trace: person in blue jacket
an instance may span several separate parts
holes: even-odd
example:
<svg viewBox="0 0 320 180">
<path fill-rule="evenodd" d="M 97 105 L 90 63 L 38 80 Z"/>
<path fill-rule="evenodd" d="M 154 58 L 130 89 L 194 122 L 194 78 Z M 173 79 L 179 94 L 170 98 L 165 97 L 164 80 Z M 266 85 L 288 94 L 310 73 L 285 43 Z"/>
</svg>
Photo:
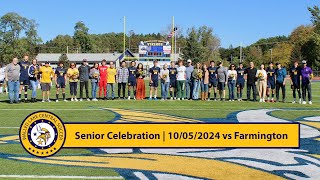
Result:
<svg viewBox="0 0 320 180">
<path fill-rule="evenodd" d="M 276 98 L 277 100 L 275 101 L 279 102 L 279 93 L 281 87 L 282 93 L 282 102 L 285 102 L 285 82 L 287 73 L 285 68 L 282 67 L 281 63 L 277 63 L 276 76 Z"/>
</svg>

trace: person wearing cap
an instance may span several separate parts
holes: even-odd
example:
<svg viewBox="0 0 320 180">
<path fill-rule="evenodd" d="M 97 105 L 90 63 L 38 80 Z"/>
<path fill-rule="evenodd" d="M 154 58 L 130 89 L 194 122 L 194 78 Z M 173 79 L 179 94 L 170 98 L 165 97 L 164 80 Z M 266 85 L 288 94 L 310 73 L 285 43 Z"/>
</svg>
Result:
<svg viewBox="0 0 320 180">
<path fill-rule="evenodd" d="M 299 100 L 299 104 L 301 104 L 301 100 L 300 85 L 301 69 L 298 65 L 298 63 L 296 60 L 294 63 L 294 66 L 291 68 L 289 73 L 290 73 L 291 84 L 291 88 L 293 92 L 293 102 L 291 103 L 296 103 L 296 91 L 298 94 Z"/>
<path fill-rule="evenodd" d="M 84 100 L 83 99 L 83 88 L 85 88 L 86 93 L 86 97 L 87 101 L 90 101 L 89 96 L 89 87 L 88 89 L 89 79 L 90 67 L 88 66 L 86 58 L 85 60 L 84 58 L 82 64 L 78 69 L 79 73 L 80 87 L 80 101 Z"/>
<path fill-rule="evenodd" d="M 59 100 L 59 93 L 60 89 L 62 90 L 62 94 L 64 102 L 65 101 L 67 101 L 65 95 L 65 90 L 67 75 L 67 71 L 65 67 L 64 68 L 64 64 L 61 60 L 61 62 L 59 62 L 59 66 L 56 68 L 55 73 L 54 80 L 55 78 L 56 90 L 56 102 L 60 101 Z"/>
<path fill-rule="evenodd" d="M 189 58 L 187 61 L 186 72 L 186 99 L 191 100 L 193 96 L 193 81 L 192 74 L 194 70 L 194 68 L 192 64 L 192 62 Z"/>
<path fill-rule="evenodd" d="M 45 64 L 45 66 L 43 66 L 40 68 L 41 78 L 40 82 L 42 93 L 42 102 L 46 102 L 44 101 L 50 102 L 50 91 L 52 80 L 51 76 L 52 77 L 53 77 L 54 73 L 53 69 L 50 66 L 48 61 L 46 61 Z"/>
<path fill-rule="evenodd" d="M 281 87 L 282 93 L 282 102 L 285 102 L 285 94 L 286 96 L 285 87 L 286 74 L 286 69 L 282 67 L 281 63 L 277 63 L 276 76 L 276 98 L 277 100 L 275 101 L 279 102 L 279 92 Z"/>
<path fill-rule="evenodd" d="M 159 78 L 160 68 L 158 66 L 158 61 L 156 60 L 154 60 L 153 64 L 155 65 L 149 69 L 150 89 L 150 93 L 149 100 L 152 100 L 152 95 L 154 91 L 154 100 L 157 100 L 157 90 Z"/>
<path fill-rule="evenodd" d="M 313 77 L 313 72 L 311 68 L 307 66 L 307 64 L 306 60 L 302 60 L 303 66 L 301 70 L 302 84 L 302 97 L 303 101 L 302 104 L 306 104 L 306 92 L 308 92 L 308 96 L 309 104 L 312 104 L 312 96 L 311 85 L 311 81 Z"/>
<path fill-rule="evenodd" d="M 254 63 L 252 62 L 250 62 L 250 67 L 245 70 L 245 74 L 247 75 L 247 101 L 250 101 L 251 90 L 252 88 L 253 94 L 253 101 L 257 101 L 256 98 L 257 93 L 256 84 L 256 80 L 257 80 L 256 76 L 257 70 L 254 66 Z"/>
<path fill-rule="evenodd" d="M 225 101 L 225 93 L 226 95 L 225 88 L 226 84 L 227 86 L 228 80 L 228 75 L 227 68 L 223 66 L 223 62 L 221 60 L 218 64 L 219 68 L 218 66 L 217 72 L 218 86 L 218 87 L 220 99 L 221 101 Z"/>
</svg>

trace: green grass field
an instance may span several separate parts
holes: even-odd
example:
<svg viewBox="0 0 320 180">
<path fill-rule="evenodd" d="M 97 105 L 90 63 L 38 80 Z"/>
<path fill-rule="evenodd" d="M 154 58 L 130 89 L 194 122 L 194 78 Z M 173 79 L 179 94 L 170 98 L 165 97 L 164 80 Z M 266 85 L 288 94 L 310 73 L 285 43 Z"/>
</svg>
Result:
<svg viewBox="0 0 320 180">
<path fill-rule="evenodd" d="M 81 102 L 46 102 L 11 104 L 4 102 L 0 102 L 0 142 L 2 137 L 18 135 L 19 128 L 24 118 L 31 113 L 38 110 L 47 110 L 56 114 L 65 122 L 106 122 L 112 120 L 116 114 L 101 108 L 114 108 L 135 110 L 139 110 L 143 111 L 198 119 L 213 118 L 226 118 L 228 114 L 238 111 L 253 109 L 264 109 L 281 108 L 281 111 L 272 111 L 273 116 L 285 119 L 292 120 L 305 116 L 320 116 L 320 82 L 313 82 L 312 88 L 313 92 L 313 105 L 291 104 L 292 98 L 292 93 L 288 84 L 287 87 L 287 103 L 276 103 L 242 102 L 234 101 L 236 102 L 192 101 L 151 101 L 145 100 L 141 101 L 127 100 L 122 100 L 90 102 L 85 101 Z M 51 175 L 56 176 L 60 175 L 69 176 L 120 176 L 116 169 L 72 166 L 50 165 L 39 164 L 7 159 L 8 154 L 16 156 L 18 155 L 29 156 L 17 141 L 9 141 L 0 145 L 0 167 L 1 165 L 0 175 Z M 55 156 L 78 155 L 91 155 L 95 153 L 90 149 L 63 149 Z M 55 87 L 51 91 L 51 98 L 55 99 Z M 7 100 L 7 95 L 3 94 L 0 97 L 1 100 Z M 244 89 L 244 98 L 246 98 L 246 92 Z M 40 92 L 38 92 L 38 99 L 40 99 Z M 157 93 L 160 94 L 160 86 Z M 67 87 L 67 98 L 69 96 Z M 31 96 L 29 90 L 29 98 Z"/>
</svg>

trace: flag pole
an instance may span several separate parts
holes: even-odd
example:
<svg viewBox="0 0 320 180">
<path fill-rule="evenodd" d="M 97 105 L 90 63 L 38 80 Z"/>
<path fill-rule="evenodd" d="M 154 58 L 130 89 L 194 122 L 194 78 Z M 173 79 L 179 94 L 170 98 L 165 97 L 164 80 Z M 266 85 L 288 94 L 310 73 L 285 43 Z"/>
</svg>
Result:
<svg viewBox="0 0 320 180">
<path fill-rule="evenodd" d="M 171 53 L 173 56 L 171 56 L 171 61 L 175 61 L 175 57 L 174 56 L 175 56 L 174 51 L 174 37 L 171 36 L 172 41 L 171 46 Z M 174 16 L 172 16 L 172 28 L 171 32 L 173 36 L 175 36 L 174 27 Z"/>
<path fill-rule="evenodd" d="M 123 53 L 125 59 L 125 48 L 126 36 L 125 38 L 126 34 L 126 18 L 124 15 L 124 23 L 123 30 L 124 28 L 123 37 Z"/>
</svg>

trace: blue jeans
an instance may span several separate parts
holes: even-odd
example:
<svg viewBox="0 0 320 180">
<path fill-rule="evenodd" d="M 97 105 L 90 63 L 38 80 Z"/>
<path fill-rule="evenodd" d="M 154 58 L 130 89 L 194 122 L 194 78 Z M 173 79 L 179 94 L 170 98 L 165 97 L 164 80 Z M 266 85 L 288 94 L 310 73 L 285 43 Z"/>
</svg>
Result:
<svg viewBox="0 0 320 180">
<path fill-rule="evenodd" d="M 167 99 L 168 96 L 169 86 L 170 83 L 168 82 L 161 82 L 161 96 L 163 99 Z"/>
<path fill-rule="evenodd" d="M 98 86 L 98 82 L 93 82 L 91 83 L 92 87 L 92 99 L 96 99 L 96 95 Z"/>
<path fill-rule="evenodd" d="M 36 98 L 36 94 L 37 86 L 38 82 L 37 84 L 37 80 L 30 80 L 30 82 L 32 93 L 32 98 Z"/>
<path fill-rule="evenodd" d="M 107 95 L 108 99 L 110 96 L 109 89 L 111 89 L 111 92 L 112 98 L 115 98 L 115 92 L 114 94 L 115 90 L 115 83 L 108 83 L 107 86 Z"/>
<path fill-rule="evenodd" d="M 191 79 L 187 79 L 186 82 L 186 99 L 190 99 L 194 96 L 192 96 L 193 92 L 193 81 Z"/>
<path fill-rule="evenodd" d="M 199 96 L 199 91 L 201 84 L 202 81 L 200 80 L 193 80 L 193 86 L 192 99 L 198 100 Z"/>
<path fill-rule="evenodd" d="M 10 102 L 18 102 L 19 98 L 19 89 L 20 85 L 19 81 L 8 81 L 8 85 L 9 97 Z"/>
<path fill-rule="evenodd" d="M 202 81 L 201 84 L 201 92 L 208 92 L 209 88 L 209 84 L 204 84 L 204 81 Z"/>
<path fill-rule="evenodd" d="M 229 96 L 230 101 L 231 100 L 234 100 L 235 96 L 234 92 L 235 88 L 236 82 L 235 80 L 230 80 L 232 81 L 228 81 Z"/>
</svg>

